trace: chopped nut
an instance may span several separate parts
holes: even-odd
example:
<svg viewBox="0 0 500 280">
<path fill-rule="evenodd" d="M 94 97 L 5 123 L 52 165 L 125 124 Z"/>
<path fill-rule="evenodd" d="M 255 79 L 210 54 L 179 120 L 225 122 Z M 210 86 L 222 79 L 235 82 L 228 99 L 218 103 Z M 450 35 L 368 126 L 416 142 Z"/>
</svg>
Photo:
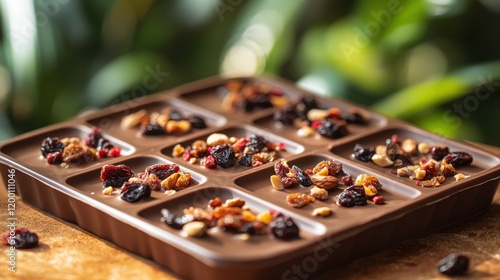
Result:
<svg viewBox="0 0 500 280">
<path fill-rule="evenodd" d="M 227 199 L 224 204 L 223 206 L 228 207 L 238 207 L 240 208 L 244 206 L 246 202 L 240 198 L 235 198 L 231 199 Z"/>
<path fill-rule="evenodd" d="M 418 152 L 422 154 L 425 154 L 429 153 L 430 149 L 429 150 L 429 145 L 427 143 L 423 142 L 418 144 Z"/>
<path fill-rule="evenodd" d="M 167 190 L 163 193 L 167 196 L 170 196 L 175 194 L 177 191 L 172 189 L 168 189 L 170 190 Z"/>
<path fill-rule="evenodd" d="M 456 181 L 459 181 L 469 177 L 470 176 L 467 176 L 461 173 L 459 173 L 454 176 L 454 177 Z"/>
<path fill-rule="evenodd" d="M 327 207 L 320 207 L 315 209 L 314 208 L 312 215 L 315 216 L 319 216 L 326 217 L 330 215 L 331 215 L 332 211 L 331 208 Z"/>
<path fill-rule="evenodd" d="M 180 176 L 180 174 L 178 173 L 172 173 L 168 178 L 164 179 L 161 183 L 161 187 L 166 190 L 175 189 L 175 187 L 176 183 Z"/>
<path fill-rule="evenodd" d="M 147 111 L 144 109 L 141 110 L 136 112 L 128 115 L 122 118 L 121 123 L 121 127 L 126 128 L 131 128 L 137 126 L 144 120 L 147 118 Z"/>
<path fill-rule="evenodd" d="M 161 188 L 161 182 L 159 178 L 154 174 L 149 174 L 149 176 L 143 181 L 150 186 L 152 190 L 160 190 Z M 129 180 L 130 182 L 130 179 Z"/>
<path fill-rule="evenodd" d="M 377 145 L 375 149 L 375 153 L 381 156 L 387 156 L 386 151 L 387 150 L 387 146 L 385 145 Z"/>
<path fill-rule="evenodd" d="M 206 142 L 208 146 L 214 146 L 222 144 L 229 143 L 229 138 L 227 135 L 220 133 L 214 133 L 210 135 L 207 138 Z"/>
<path fill-rule="evenodd" d="M 105 188 L 102 191 L 103 194 L 106 195 L 111 195 L 113 193 L 114 189 L 114 188 L 110 186 Z"/>
<path fill-rule="evenodd" d="M 185 151 L 185 148 L 181 145 L 180 144 L 176 144 L 173 149 L 172 154 L 173 157 L 179 157 L 183 155 Z"/>
<path fill-rule="evenodd" d="M 391 160 L 386 156 L 382 156 L 378 154 L 374 154 L 371 159 L 373 162 L 379 166 L 384 167 L 392 166 L 395 163 Z"/>
<path fill-rule="evenodd" d="M 270 177 L 271 183 L 273 187 L 274 188 L 280 191 L 284 189 L 283 185 L 279 176 L 277 175 L 271 175 Z"/>
<path fill-rule="evenodd" d="M 139 183 L 143 183 L 144 181 L 143 179 L 136 177 L 132 177 L 128 179 L 128 182 L 132 183 L 136 182 Z"/>
<path fill-rule="evenodd" d="M 328 175 L 324 176 L 315 174 L 310 176 L 311 181 L 313 182 L 316 187 L 322 188 L 326 190 L 330 190 L 335 189 L 338 185 L 339 181 L 336 177 Z"/>
<path fill-rule="evenodd" d="M 326 189 L 320 188 L 316 186 L 313 186 L 313 188 L 311 188 L 310 195 L 317 199 L 321 200 L 325 200 L 328 199 L 328 192 Z"/>
<path fill-rule="evenodd" d="M 328 111 L 327 110 L 317 109 L 310 109 L 307 114 L 307 118 L 312 121 L 317 120 L 321 120 L 325 119 L 328 115 Z"/>
<path fill-rule="evenodd" d="M 195 157 L 193 157 L 189 159 L 189 163 L 192 164 L 196 164 L 197 160 L 197 158 Z"/>
<path fill-rule="evenodd" d="M 418 168 L 414 171 L 414 175 L 415 179 L 420 181 L 425 179 L 427 173 L 426 171 L 419 168 Z"/>
<path fill-rule="evenodd" d="M 417 151 L 417 144 L 416 140 L 412 139 L 413 138 L 408 138 L 403 141 L 401 147 L 406 153 L 413 154 Z"/>
<path fill-rule="evenodd" d="M 309 195 L 302 193 L 292 193 L 286 196 L 286 202 L 290 205 L 295 208 L 300 208 L 315 200 L 315 198 Z"/>
<path fill-rule="evenodd" d="M 175 183 L 175 187 L 177 190 L 182 189 L 190 185 L 192 181 L 191 178 L 191 174 L 189 173 L 183 173 L 181 172 L 179 177 L 178 178 Z"/>
<path fill-rule="evenodd" d="M 303 126 L 297 130 L 297 135 L 300 137 L 308 137 L 314 135 L 315 132 L 314 131 L 311 127 L 307 126 Z"/>
<path fill-rule="evenodd" d="M 198 221 L 194 221 L 186 224 L 182 227 L 182 230 L 187 236 L 192 237 L 199 237 L 205 235 L 206 231 L 206 225 L 202 222 Z"/>
</svg>

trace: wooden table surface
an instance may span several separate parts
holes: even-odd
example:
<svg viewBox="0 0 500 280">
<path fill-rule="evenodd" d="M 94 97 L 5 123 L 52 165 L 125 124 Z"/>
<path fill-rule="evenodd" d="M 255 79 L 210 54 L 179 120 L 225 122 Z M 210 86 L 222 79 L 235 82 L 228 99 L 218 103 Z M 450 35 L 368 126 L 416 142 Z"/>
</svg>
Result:
<svg viewBox="0 0 500 280">
<path fill-rule="evenodd" d="M 0 246 L 0 279 L 169 279 L 180 279 L 176 275 L 151 261 L 128 252 L 85 231 L 74 224 L 68 223 L 23 203 L 21 197 L 16 198 L 16 210 L 17 226 L 27 228 L 37 233 L 40 239 L 40 246 L 36 248 L 16 251 L 16 272 L 8 271 L 8 246 Z M 487 212 L 459 224 L 453 225 L 425 236 L 385 250 L 357 261 L 345 267 L 332 271 L 321 278 L 330 279 L 451 279 L 438 273 L 437 262 L 442 258 L 453 252 L 458 252 L 468 255 L 471 261 L 468 274 L 458 279 L 500 279 L 500 188 L 495 195 L 493 203 Z M 0 219 L 3 226 L 0 231 L 7 231 L 7 193 L 4 184 L 0 181 Z M 495 154 L 500 155 L 500 148 L 485 147 Z"/>
</svg>

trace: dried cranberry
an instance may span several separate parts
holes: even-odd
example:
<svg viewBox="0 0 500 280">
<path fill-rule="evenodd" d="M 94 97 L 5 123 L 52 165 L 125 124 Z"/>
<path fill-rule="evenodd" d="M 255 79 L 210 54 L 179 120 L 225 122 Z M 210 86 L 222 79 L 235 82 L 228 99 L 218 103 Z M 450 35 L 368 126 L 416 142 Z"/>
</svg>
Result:
<svg viewBox="0 0 500 280">
<path fill-rule="evenodd" d="M 190 122 L 192 127 L 200 129 L 207 128 L 207 125 L 204 119 L 205 118 L 203 118 L 199 116 L 191 116 L 186 119 Z"/>
<path fill-rule="evenodd" d="M 206 168 L 211 169 L 216 168 L 217 164 L 214 157 L 211 155 L 209 155 L 203 159 L 202 165 Z"/>
<path fill-rule="evenodd" d="M 339 194 L 338 199 L 338 204 L 345 207 L 362 206 L 367 204 L 367 201 L 365 193 L 364 188 L 363 186 L 355 185 L 347 188 L 342 192 Z"/>
<path fill-rule="evenodd" d="M 47 163 L 52 164 L 58 164 L 62 162 L 62 153 L 60 152 L 51 152 L 53 153 L 49 153 L 46 157 L 47 159 Z"/>
<path fill-rule="evenodd" d="M 175 229 L 182 229 L 183 226 L 188 223 L 194 221 L 194 217 L 190 214 L 186 215 L 181 215 L 183 216 L 176 215 L 170 211 L 166 209 L 162 209 L 161 212 L 162 216 L 161 221 L 168 225 L 169 226 Z"/>
<path fill-rule="evenodd" d="M 155 121 L 151 121 L 141 126 L 139 130 L 139 135 L 154 136 L 160 135 L 164 135 L 167 133 L 164 127 L 159 124 L 159 123 Z"/>
<path fill-rule="evenodd" d="M 369 162 L 372 160 L 371 159 L 375 153 L 375 151 L 373 147 L 363 146 L 359 144 L 356 144 L 354 148 L 354 154 L 353 154 L 355 158 L 364 162 Z"/>
<path fill-rule="evenodd" d="M 221 144 L 216 146 L 211 149 L 211 155 L 214 157 L 216 164 L 224 168 L 229 168 L 233 166 L 236 160 L 235 155 L 235 153 L 230 144 Z"/>
<path fill-rule="evenodd" d="M 374 196 L 372 199 L 375 204 L 385 204 L 385 202 L 383 198 L 383 196 L 379 195 L 378 196 Z"/>
<path fill-rule="evenodd" d="M 151 196 L 151 189 L 149 185 L 145 183 L 139 182 L 125 182 L 122 187 L 120 193 L 120 198 L 126 201 L 131 202 L 135 202 L 141 199 L 148 198 Z"/>
<path fill-rule="evenodd" d="M 436 146 L 432 147 L 431 152 L 432 157 L 433 159 L 438 161 L 442 160 L 445 156 L 449 154 L 449 149 L 448 147 L 443 145 L 438 145 L 440 146 Z"/>
<path fill-rule="evenodd" d="M 347 175 L 342 177 L 342 182 L 345 184 L 343 185 L 351 186 L 349 185 L 353 185 L 354 182 L 352 177 L 351 175 Z"/>
<path fill-rule="evenodd" d="M 464 152 L 453 152 L 445 156 L 443 160 L 447 163 L 450 164 L 455 168 L 471 164 L 473 160 L 473 156 L 471 154 Z"/>
<path fill-rule="evenodd" d="M 286 240 L 297 238 L 299 235 L 299 228 L 296 224 L 291 217 L 287 217 L 280 215 L 279 214 L 269 225 L 271 233 L 276 237 L 276 238 Z"/>
<path fill-rule="evenodd" d="M 156 164 L 146 167 L 144 176 L 147 177 L 151 174 L 157 175 L 158 179 L 163 180 L 167 178 L 174 173 L 176 173 L 180 171 L 180 167 L 176 164 Z"/>
<path fill-rule="evenodd" d="M 347 127 L 345 123 L 344 122 L 336 121 L 329 119 L 327 119 L 322 122 L 322 124 L 318 127 L 318 131 L 320 135 L 330 138 L 334 138 L 335 139 L 343 137 L 347 135 L 348 133 Z"/>
<path fill-rule="evenodd" d="M 47 157 L 48 154 L 58 152 L 62 153 L 64 149 L 64 144 L 60 141 L 58 137 L 48 137 L 44 139 L 43 140 L 41 144 L 41 150 L 43 157 Z"/>
<path fill-rule="evenodd" d="M 121 155 L 121 148 L 117 146 L 115 147 L 114 147 L 109 151 L 109 155 L 113 157 L 117 157 Z"/>
<path fill-rule="evenodd" d="M 469 257 L 466 256 L 461 254 L 454 253 L 449 255 L 443 259 L 439 261 L 438 266 L 438 268 L 439 272 L 448 275 L 453 276 L 465 274 L 467 272 L 469 264 Z"/>
<path fill-rule="evenodd" d="M 303 186 L 308 187 L 313 186 L 314 184 L 308 175 L 301 169 L 298 166 L 294 165 L 293 164 L 292 169 L 296 175 L 297 182 Z"/>
<path fill-rule="evenodd" d="M 0 239 L 0 243 L 7 245 L 13 246 L 17 249 L 26 249 L 35 247 L 38 245 L 39 239 L 38 235 L 36 233 L 32 232 L 25 228 L 16 228 L 12 236 L 11 231 L 7 231 L 1 234 Z"/>
<path fill-rule="evenodd" d="M 100 178 L 103 182 L 103 186 L 106 187 L 110 186 L 115 187 L 120 187 L 131 178 L 134 174 L 132 170 L 127 166 L 123 164 L 118 165 L 114 165 L 106 164 L 101 169 Z"/>
</svg>

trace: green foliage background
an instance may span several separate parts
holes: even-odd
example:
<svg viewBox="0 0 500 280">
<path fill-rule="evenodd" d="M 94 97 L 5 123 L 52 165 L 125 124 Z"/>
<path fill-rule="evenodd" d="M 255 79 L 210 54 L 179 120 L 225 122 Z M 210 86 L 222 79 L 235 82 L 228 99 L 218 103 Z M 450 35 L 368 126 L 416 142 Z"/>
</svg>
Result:
<svg viewBox="0 0 500 280">
<path fill-rule="evenodd" d="M 282 77 L 322 94 L 341 97 L 366 106 L 388 116 L 402 119 L 441 135 L 500 146 L 500 115 L 498 111 L 500 103 L 500 37 L 497 30 L 500 25 L 500 3 L 489 0 L 381 0 L 334 1 L 278 0 L 203 0 L 142 1 L 124 0 L 112 1 L 90 0 L 1 0 L 0 67 L 0 141 L 21 133 L 65 120 L 92 108 L 101 108 L 196 80 L 220 74 L 235 74 L 236 69 L 242 68 L 250 74 L 267 74 Z M 161 79 L 145 81 L 145 77 L 156 71 Z"/>
</svg>

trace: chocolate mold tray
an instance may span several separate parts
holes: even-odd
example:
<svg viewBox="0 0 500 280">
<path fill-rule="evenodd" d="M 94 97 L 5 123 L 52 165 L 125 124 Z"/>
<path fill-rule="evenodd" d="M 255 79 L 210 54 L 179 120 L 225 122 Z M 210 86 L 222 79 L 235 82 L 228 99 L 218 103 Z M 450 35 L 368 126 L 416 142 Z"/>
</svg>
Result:
<svg viewBox="0 0 500 280">
<path fill-rule="evenodd" d="M 471 217 L 487 210 L 498 186 L 500 177 L 500 159 L 474 146 L 451 139 L 440 137 L 397 120 L 389 119 L 360 106 L 339 99 L 316 96 L 286 81 L 270 77 L 221 78 L 214 77 L 120 104 L 78 117 L 66 122 L 35 130 L 0 143 L 0 171 L 7 186 L 9 168 L 16 168 L 16 190 L 24 201 L 75 224 L 129 251 L 150 259 L 174 272 L 182 278 L 203 279 L 266 279 L 302 277 L 304 272 L 311 277 L 375 252 Z M 293 208 L 285 201 L 289 193 L 308 193 L 310 188 L 297 185 L 280 191 L 273 188 L 270 179 L 274 172 L 274 161 L 257 166 L 207 169 L 198 163 L 190 163 L 181 157 L 172 157 L 176 144 L 189 145 L 214 133 L 221 133 L 233 137 L 263 136 L 268 140 L 283 143 L 287 149 L 280 152 L 280 157 L 304 170 L 313 168 L 318 162 L 332 159 L 343 165 L 343 171 L 355 177 L 360 174 L 375 175 L 383 186 L 380 192 L 386 203 L 380 206 L 370 202 L 366 206 L 342 207 L 336 204 L 337 197 L 346 187 L 342 185 L 328 192 L 327 200 L 317 200 L 301 208 Z M 415 185 L 415 181 L 397 176 L 388 168 L 382 168 L 371 162 L 361 162 L 352 157 L 355 144 L 372 145 L 382 144 L 394 134 L 434 144 L 445 144 L 453 151 L 466 151 L 474 157 L 472 164 L 458 170 L 470 176 L 457 182 L 449 178 L 438 187 L 426 188 Z M 242 198 L 253 211 L 260 212 L 272 209 L 292 218 L 300 229 L 299 237 L 291 240 L 280 240 L 270 235 L 252 236 L 248 240 L 229 233 L 214 231 L 201 238 L 183 236 L 182 231 L 173 229 L 161 221 L 161 209 L 168 209 L 179 216 L 186 207 L 204 207 L 217 196 L 223 199 Z M 344 112 L 356 110 L 368 119 L 365 124 L 348 124 L 348 134 L 337 139 L 316 135 L 300 138 L 294 126 L 277 126 L 273 119 L 276 108 L 266 106 L 248 111 L 224 110 L 221 105 L 228 90 L 228 83 L 253 84 L 294 102 L 306 97 L 313 97 L 321 108 L 337 107 Z M 155 163 L 178 164 L 181 170 L 192 175 L 193 182 L 189 187 L 169 196 L 154 190 L 150 198 L 131 203 L 121 200 L 117 194 L 109 196 L 102 193 L 103 185 L 99 178 L 101 167 L 106 164 L 126 164 L 136 173 Z M 86 163 L 70 163 L 67 168 L 49 164 L 40 154 L 40 142 L 47 137 L 85 137 L 95 127 L 99 127 L 112 144 L 121 147 L 121 156 L 107 157 Z M 136 128 L 124 128 L 120 125 L 122 117 L 140 110 L 157 112 L 169 107 L 188 115 L 205 117 L 207 127 L 180 134 L 149 136 L 139 135 Z M 334 213 L 327 217 L 312 216 L 312 210 L 318 207 L 330 207 Z M 297 266 L 303 272 L 296 276 Z"/>
</svg>

